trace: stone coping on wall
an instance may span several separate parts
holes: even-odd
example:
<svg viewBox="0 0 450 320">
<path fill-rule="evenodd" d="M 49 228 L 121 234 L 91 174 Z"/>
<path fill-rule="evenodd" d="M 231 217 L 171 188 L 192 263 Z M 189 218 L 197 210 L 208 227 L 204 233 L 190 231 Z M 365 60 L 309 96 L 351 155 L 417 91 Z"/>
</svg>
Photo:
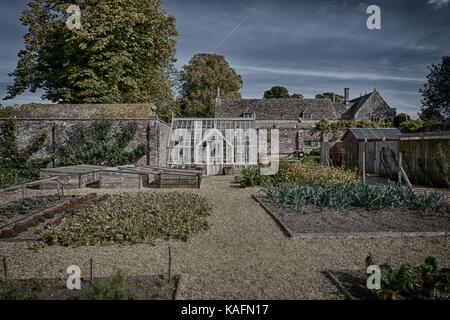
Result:
<svg viewBox="0 0 450 320">
<path fill-rule="evenodd" d="M 100 119 L 152 119 L 156 118 L 155 105 L 151 103 L 131 104 L 34 104 L 25 104 L 15 109 L 13 115 L 14 116 L 19 119 L 49 119 L 53 120 L 60 119 L 67 119 L 78 120 L 87 119 L 91 120 Z"/>
</svg>

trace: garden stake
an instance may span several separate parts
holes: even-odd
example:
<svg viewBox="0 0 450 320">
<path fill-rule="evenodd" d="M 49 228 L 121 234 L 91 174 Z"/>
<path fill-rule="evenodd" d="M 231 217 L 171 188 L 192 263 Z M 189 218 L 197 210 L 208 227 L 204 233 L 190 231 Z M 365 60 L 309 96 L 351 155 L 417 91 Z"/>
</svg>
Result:
<svg viewBox="0 0 450 320">
<path fill-rule="evenodd" d="M 4 278 L 6 282 L 8 280 L 7 273 L 7 266 L 6 257 L 2 257 L 3 263 Z"/>
<path fill-rule="evenodd" d="M 171 279 L 171 275 L 172 261 L 172 257 L 171 248 L 170 244 L 168 248 L 169 250 L 169 258 L 168 275 L 168 283 L 170 283 Z"/>
<path fill-rule="evenodd" d="M 93 284 L 93 258 L 91 258 L 90 261 L 90 280 L 92 286 Z"/>
</svg>

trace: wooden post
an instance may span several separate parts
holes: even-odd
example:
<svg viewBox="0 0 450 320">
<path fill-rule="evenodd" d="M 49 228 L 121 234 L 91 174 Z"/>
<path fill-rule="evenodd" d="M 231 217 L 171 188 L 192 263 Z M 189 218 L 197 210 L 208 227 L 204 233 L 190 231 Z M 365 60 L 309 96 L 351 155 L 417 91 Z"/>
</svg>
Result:
<svg viewBox="0 0 450 320">
<path fill-rule="evenodd" d="M 149 166 L 151 162 L 150 147 L 151 131 L 151 127 L 150 123 L 147 124 L 146 133 L 146 146 L 147 150 L 146 155 L 146 162 L 147 166 Z"/>
<path fill-rule="evenodd" d="M 168 271 L 168 281 L 170 284 L 171 279 L 172 267 L 172 256 L 170 243 L 168 249 L 169 254 L 169 258 Z"/>
<path fill-rule="evenodd" d="M 403 153 L 399 152 L 398 169 L 398 182 L 401 183 L 402 181 L 402 174 L 401 170 L 402 166 L 402 154 Z"/>
<path fill-rule="evenodd" d="M 51 140 L 52 146 L 52 157 L 53 155 L 52 163 L 52 167 L 55 168 L 56 168 L 56 124 L 54 121 L 52 128 L 52 142 Z"/>
<path fill-rule="evenodd" d="M 7 264 L 6 257 L 2 257 L 3 263 L 4 279 L 6 282 L 8 279 L 7 268 Z"/>
<path fill-rule="evenodd" d="M 93 269 L 93 258 L 91 258 L 90 261 L 90 282 L 92 286 L 94 284 Z"/>
<path fill-rule="evenodd" d="M 362 153 L 362 183 L 365 184 L 366 184 L 366 153 L 364 150 Z"/>
</svg>

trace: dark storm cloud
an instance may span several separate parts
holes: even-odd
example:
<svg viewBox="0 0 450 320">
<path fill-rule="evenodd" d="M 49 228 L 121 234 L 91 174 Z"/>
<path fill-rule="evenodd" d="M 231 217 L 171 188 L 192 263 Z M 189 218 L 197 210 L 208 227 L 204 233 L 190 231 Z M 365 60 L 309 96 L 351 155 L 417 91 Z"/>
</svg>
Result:
<svg viewBox="0 0 450 320">
<path fill-rule="evenodd" d="M 427 68 L 430 64 L 439 62 L 441 56 L 450 54 L 450 0 L 402 0 L 368 1 L 317 0 L 313 1 L 241 0 L 162 0 L 163 8 L 170 14 L 176 16 L 179 34 L 177 53 L 179 67 L 185 64 L 196 53 L 214 51 L 225 56 L 234 68 L 243 76 L 244 82 L 242 93 L 244 97 L 261 97 L 264 91 L 274 85 L 285 85 L 292 92 L 302 93 L 311 97 L 322 91 L 340 91 L 349 86 L 354 97 L 377 87 L 392 106 L 414 115 L 418 112 L 420 97 L 418 91 L 425 79 Z M 2 45 L 0 79 L 2 83 L 7 81 L 6 73 L 14 67 L 17 51 L 21 44 L 22 29 L 17 19 L 26 1 L 0 4 L 1 12 L 8 12 L 9 17 L 0 24 L 1 30 L 9 29 L 0 33 Z M 382 12 L 382 29 L 373 31 L 366 29 L 367 7 L 372 4 L 380 5 Z"/>
</svg>

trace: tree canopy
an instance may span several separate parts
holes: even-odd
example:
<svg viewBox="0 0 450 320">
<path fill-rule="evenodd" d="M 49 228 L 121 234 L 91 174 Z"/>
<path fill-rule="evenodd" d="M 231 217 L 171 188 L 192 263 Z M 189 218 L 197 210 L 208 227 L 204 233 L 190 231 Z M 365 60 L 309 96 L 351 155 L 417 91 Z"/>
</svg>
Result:
<svg viewBox="0 0 450 320">
<path fill-rule="evenodd" d="M 34 93 L 39 89 L 45 91 L 42 98 L 61 103 L 124 103 L 155 102 L 158 107 L 171 99 L 171 91 L 167 76 L 167 69 L 174 60 L 177 34 L 174 17 L 168 15 L 161 9 L 159 0 L 31 0 L 21 16 L 21 22 L 28 30 L 24 38 L 25 48 L 19 52 L 17 67 L 12 74 L 13 84 L 8 87 L 7 99 L 11 99 L 29 90 Z M 65 25 L 70 15 L 66 11 L 70 4 L 76 4 L 80 6 L 82 28 L 71 30 Z"/>
<path fill-rule="evenodd" d="M 337 103 L 344 101 L 344 97 L 341 95 L 331 92 L 326 92 L 324 93 L 318 94 L 314 97 L 317 99 L 325 99 L 327 98 L 333 101 L 333 97 Z"/>
<path fill-rule="evenodd" d="M 302 99 L 304 98 L 303 94 L 302 94 L 295 93 L 291 95 L 290 98 L 295 99 Z"/>
<path fill-rule="evenodd" d="M 217 96 L 217 88 L 220 88 L 220 94 L 221 98 L 236 99 L 241 98 L 240 92 L 243 82 L 241 76 L 237 74 L 235 70 L 231 68 L 223 55 L 201 53 L 194 56 L 187 65 L 184 66 L 181 75 L 182 86 L 181 93 L 181 104 L 182 112 L 186 115 L 201 117 L 213 117 L 215 113 L 215 100 Z"/>
<path fill-rule="evenodd" d="M 264 99 L 279 99 L 288 98 L 290 97 L 289 92 L 287 88 L 282 86 L 273 86 L 272 88 L 264 92 Z"/>
<path fill-rule="evenodd" d="M 422 95 L 422 105 L 420 115 L 421 119 L 426 120 L 437 120 L 439 121 L 450 118 L 450 56 L 444 56 L 440 64 L 436 65 L 434 64 L 429 68 L 430 72 L 427 76 L 427 81 L 420 91 Z"/>
</svg>

